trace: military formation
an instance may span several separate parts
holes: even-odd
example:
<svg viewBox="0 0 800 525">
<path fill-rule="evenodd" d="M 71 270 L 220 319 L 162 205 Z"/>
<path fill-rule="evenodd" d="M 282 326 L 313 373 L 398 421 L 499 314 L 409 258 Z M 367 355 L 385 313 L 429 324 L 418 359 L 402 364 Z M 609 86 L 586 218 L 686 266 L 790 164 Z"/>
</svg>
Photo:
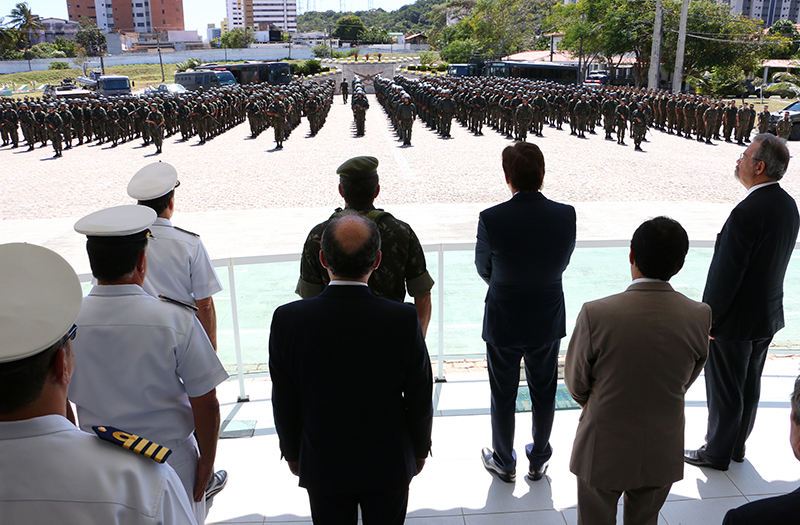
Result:
<svg viewBox="0 0 800 525">
<path fill-rule="evenodd" d="M 248 119 L 252 138 L 271 125 L 276 131 L 276 142 L 280 148 L 303 116 L 307 117 L 313 137 L 324 124 L 332 103 L 335 87 L 333 80 L 305 85 L 297 79 L 287 85 L 273 86 L 265 83 L 222 87 L 171 96 L 145 94 L 141 96 L 130 95 L 113 97 L 92 96 L 88 98 L 72 99 L 41 98 L 3 99 L 0 108 L 0 134 L 3 146 L 20 147 L 20 131 L 28 151 L 51 144 L 54 150 L 54 158 L 62 157 L 64 151 L 83 144 L 108 144 L 112 147 L 138 139 L 142 139 L 142 147 L 155 146 L 155 154 L 161 153 L 164 139 L 180 133 L 182 143 L 197 137 L 201 145 Z"/>
<path fill-rule="evenodd" d="M 307 85 L 297 80 L 282 86 L 273 86 L 265 83 L 240 86 L 249 92 L 246 110 L 252 138 L 256 138 L 260 133 L 271 126 L 274 131 L 275 149 L 282 149 L 284 141 L 288 139 L 291 133 L 300 123 L 304 115 L 310 124 L 310 136 L 315 136 L 324 125 L 332 104 L 336 84 L 330 79 L 320 84 L 313 82 Z"/>
<path fill-rule="evenodd" d="M 485 126 L 513 140 L 526 141 L 529 134 L 542 138 L 545 125 L 560 131 L 568 123 L 571 135 L 584 139 L 602 127 L 606 138 L 624 146 L 626 135 L 632 139 L 635 149 L 640 151 L 649 131 L 656 130 L 712 145 L 712 140 L 746 144 L 755 128 L 760 134 L 769 130 L 770 115 L 768 108 L 757 114 L 753 104 L 737 104 L 701 96 L 622 86 L 576 87 L 549 82 L 493 77 L 456 77 L 408 78 L 398 75 L 390 79 L 378 75 L 374 81 L 376 95 L 404 147 L 410 145 L 413 123 L 417 118 L 443 138 L 450 138 L 453 118 L 475 135 L 482 135 Z M 110 147 L 141 138 L 143 147 L 155 145 L 155 155 L 162 152 L 164 138 L 180 133 L 182 142 L 197 137 L 201 145 L 247 119 L 252 140 L 272 126 L 277 150 L 306 116 L 312 138 L 323 127 L 333 102 L 336 83 L 330 79 L 320 83 L 295 80 L 286 85 L 273 86 L 266 83 L 230 86 L 172 96 L 154 95 L 67 99 L 43 98 L 5 99 L 0 102 L 0 134 L 3 146 L 19 147 L 22 139 L 28 151 L 51 144 L 56 158 L 75 146 L 93 143 Z M 368 102 L 361 79 L 354 77 L 351 84 L 344 78 L 339 88 L 346 105 L 349 94 L 357 136 L 364 136 Z M 773 129 L 780 137 L 789 138 L 793 125 L 785 114 Z"/>
<path fill-rule="evenodd" d="M 615 140 L 624 146 L 626 135 L 632 139 L 636 150 L 642 151 L 641 145 L 651 129 L 711 144 L 714 139 L 746 145 L 755 127 L 761 134 L 769 129 L 770 114 L 767 108 L 757 114 L 753 104 L 736 106 L 735 100 L 728 103 L 699 95 L 675 93 L 624 86 L 575 87 L 549 82 L 491 77 L 437 77 L 415 80 L 396 75 L 392 80 L 375 78 L 376 93 L 404 144 L 410 143 L 410 123 L 416 115 L 429 128 L 449 139 L 452 118 L 476 135 L 482 135 L 484 125 L 509 138 L 525 141 L 529 133 L 542 138 L 544 125 L 561 131 L 565 123 L 569 125 L 570 134 L 583 139 L 602 126 L 606 140 Z M 791 122 L 778 121 L 777 134 L 787 139 L 791 131 Z"/>
</svg>

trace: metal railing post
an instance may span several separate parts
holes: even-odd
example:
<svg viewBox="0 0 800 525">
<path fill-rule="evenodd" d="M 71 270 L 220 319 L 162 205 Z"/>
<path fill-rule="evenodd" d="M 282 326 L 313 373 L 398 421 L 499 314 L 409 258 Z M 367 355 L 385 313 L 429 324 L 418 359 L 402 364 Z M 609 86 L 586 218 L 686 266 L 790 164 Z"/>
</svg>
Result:
<svg viewBox="0 0 800 525">
<path fill-rule="evenodd" d="M 245 392 L 243 373 L 243 367 L 240 338 L 237 301 L 235 284 L 233 259 L 228 260 L 229 283 L 231 300 L 232 320 L 235 350 L 237 362 L 237 378 L 239 383 L 240 393 L 237 402 L 241 403 L 249 401 L 249 397 Z"/>
<path fill-rule="evenodd" d="M 438 370 L 436 380 L 437 383 L 446 382 L 443 369 L 444 347 L 444 254 L 443 245 L 439 243 L 438 252 L 438 304 Z"/>
</svg>

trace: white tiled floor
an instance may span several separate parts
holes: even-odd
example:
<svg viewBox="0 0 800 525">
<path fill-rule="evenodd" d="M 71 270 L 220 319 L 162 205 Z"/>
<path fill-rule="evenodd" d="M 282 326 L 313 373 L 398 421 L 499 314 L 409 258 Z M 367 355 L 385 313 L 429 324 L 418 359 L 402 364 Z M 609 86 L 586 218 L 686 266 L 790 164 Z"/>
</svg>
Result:
<svg viewBox="0 0 800 525">
<path fill-rule="evenodd" d="M 577 410 L 557 411 L 552 438 L 554 453 L 545 481 L 531 482 L 524 477 L 526 465 L 520 464 L 515 485 L 505 484 L 484 470 L 479 459 L 481 448 L 491 444 L 488 381 L 485 374 L 451 374 L 447 383 L 436 385 L 433 453 L 421 474 L 411 482 L 407 524 L 412 525 L 511 525 L 536 523 L 542 525 L 573 525 L 577 523 L 575 479 L 568 467 L 572 444 L 579 414 Z M 741 464 L 732 463 L 729 471 L 723 472 L 686 466 L 683 480 L 674 484 L 659 519 L 659 525 L 720 524 L 727 510 L 753 500 L 794 490 L 800 485 L 800 462 L 794 459 L 788 442 L 789 420 L 789 398 L 800 361 L 790 358 L 769 359 L 762 380 L 762 403 L 754 431 L 748 443 L 747 460 Z M 245 381 L 250 402 L 237 405 L 238 384 L 232 381 L 220 386 L 223 419 L 258 420 L 254 437 L 220 440 L 217 467 L 229 471 L 230 480 L 225 490 L 217 497 L 206 523 L 311 523 L 307 495 L 281 459 L 273 424 L 270 399 L 271 383 L 264 378 Z M 686 447 L 691 448 L 703 444 L 707 414 L 702 376 L 687 395 L 686 424 Z M 520 452 L 529 438 L 530 413 L 517 414 L 516 448 Z M 620 507 L 617 521 L 622 524 Z"/>
</svg>

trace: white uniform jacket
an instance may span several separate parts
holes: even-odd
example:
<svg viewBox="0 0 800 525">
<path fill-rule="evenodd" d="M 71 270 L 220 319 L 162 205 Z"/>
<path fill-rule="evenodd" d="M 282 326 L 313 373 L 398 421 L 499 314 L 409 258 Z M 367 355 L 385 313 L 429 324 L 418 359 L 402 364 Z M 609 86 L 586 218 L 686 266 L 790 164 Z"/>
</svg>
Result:
<svg viewBox="0 0 800 525">
<path fill-rule="evenodd" d="M 66 525 L 196 525 L 188 498 L 174 470 L 166 464 L 161 464 L 81 431 L 61 415 L 49 415 L 20 421 L 0 422 L 0 477 L 4 480 L 0 485 L 0 521 L 5 525 L 51 524 Z"/>
<path fill-rule="evenodd" d="M 149 240 L 147 250 L 148 268 L 143 287 L 146 292 L 156 297 L 160 294 L 191 304 L 198 300 L 207 298 L 220 291 L 222 287 L 205 247 L 198 236 L 176 229 L 168 219 L 159 217 L 151 227 L 152 236 Z"/>
</svg>

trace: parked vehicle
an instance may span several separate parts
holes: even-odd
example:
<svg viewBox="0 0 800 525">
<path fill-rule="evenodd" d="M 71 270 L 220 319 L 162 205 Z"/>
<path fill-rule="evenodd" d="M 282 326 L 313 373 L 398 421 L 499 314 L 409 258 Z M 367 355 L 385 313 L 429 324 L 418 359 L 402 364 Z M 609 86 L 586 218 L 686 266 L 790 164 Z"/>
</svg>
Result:
<svg viewBox="0 0 800 525">
<path fill-rule="evenodd" d="M 144 91 L 145 94 L 159 94 L 163 95 L 172 96 L 178 95 L 187 91 L 187 90 L 183 85 L 179 84 L 172 83 L 170 84 L 161 84 L 157 86 L 151 86 L 147 87 Z"/>
<path fill-rule="evenodd" d="M 236 81 L 233 75 L 228 70 L 197 69 L 183 72 L 176 72 L 174 76 L 175 83 L 181 85 L 188 90 L 193 91 L 201 87 L 205 89 L 216 88 L 227 85 L 235 85 Z"/>
<path fill-rule="evenodd" d="M 128 76 L 120 75 L 103 75 L 99 70 L 95 70 L 90 73 L 89 77 L 77 77 L 77 81 L 87 86 L 87 88 L 95 91 L 99 94 L 105 96 L 109 96 L 126 95 L 131 94 L 131 88 L 132 84 Z"/>
</svg>

